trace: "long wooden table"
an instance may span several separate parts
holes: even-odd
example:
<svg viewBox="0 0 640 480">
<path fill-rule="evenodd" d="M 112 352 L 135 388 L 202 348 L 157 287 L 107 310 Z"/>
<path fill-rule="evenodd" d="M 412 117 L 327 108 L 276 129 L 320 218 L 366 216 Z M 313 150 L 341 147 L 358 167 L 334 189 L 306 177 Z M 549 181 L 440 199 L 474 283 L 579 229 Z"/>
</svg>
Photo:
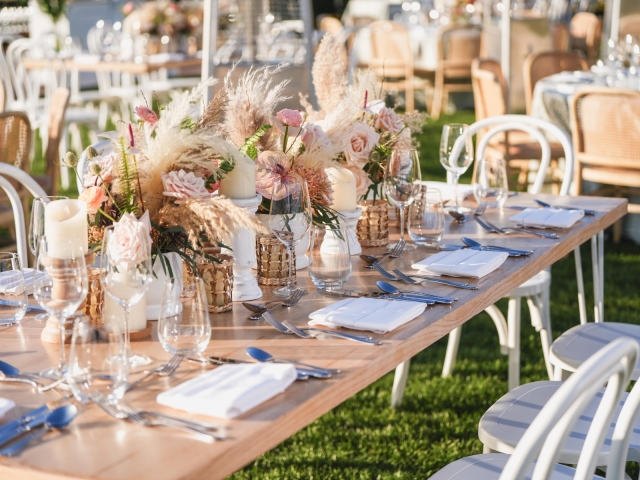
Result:
<svg viewBox="0 0 640 480">
<path fill-rule="evenodd" d="M 178 69 L 200 67 L 203 61 L 198 58 L 184 58 L 186 59 L 163 62 L 153 62 L 143 61 L 139 62 L 131 61 L 107 61 L 101 60 L 97 62 L 77 62 L 72 59 L 62 60 L 45 60 L 23 59 L 24 66 L 28 70 L 38 70 L 52 68 L 59 69 L 64 65 L 65 70 L 69 71 L 86 72 L 119 72 L 132 75 L 140 75 L 163 69 Z"/>
<path fill-rule="evenodd" d="M 82 479 L 211 479 L 224 478 L 275 446 L 471 318 L 529 278 L 569 253 L 626 214 L 627 200 L 614 198 L 536 196 L 549 202 L 598 210 L 598 216 L 585 218 L 570 230 L 560 232 L 560 239 L 556 241 L 522 235 L 500 236 L 486 233 L 473 221 L 463 224 L 447 223 L 446 243 L 460 243 L 460 236 L 465 235 L 485 242 L 535 250 L 532 256 L 520 258 L 510 258 L 496 271 L 481 280 L 471 280 L 480 290 L 464 290 L 433 284 L 422 287 L 425 291 L 459 298 L 453 306 L 430 306 L 423 315 L 391 333 L 378 336 L 385 344 L 375 347 L 334 339 L 304 339 L 279 333 L 265 322 L 248 321 L 245 308 L 235 304 L 232 313 L 211 316 L 213 332 L 206 354 L 247 360 L 244 350 L 247 346 L 258 346 L 279 357 L 295 359 L 344 371 L 330 379 L 296 382 L 284 393 L 232 421 L 219 421 L 228 427 L 229 439 L 208 444 L 186 433 L 164 427 L 146 428 L 109 417 L 95 406 L 83 407 L 79 416 L 64 434 L 54 432 L 16 458 L 0 458 L 0 479 L 20 480 L 75 478 Z M 19 327 L 8 327 L 0 330 L 0 358 L 25 371 L 38 371 L 56 363 L 59 346 L 43 344 L 40 340 L 41 325 L 28 316 Z M 200 366 L 185 362 L 173 376 L 144 383 L 127 394 L 126 398 L 138 407 L 204 421 L 212 420 L 159 406 L 155 401 L 156 394 L 205 371 Z M 298 284 L 312 289 L 296 307 L 276 311 L 276 317 L 304 325 L 309 313 L 337 299 L 316 292 L 304 271 L 299 271 Z M 28 387 L 0 383 L 0 397 L 13 398 L 20 407 L 6 416 L 8 420 L 57 397 L 57 393 L 37 394 Z M 354 257 L 352 277 L 347 288 L 373 291 L 381 275 L 364 269 L 361 261 Z M 144 352 L 164 363 L 169 357 L 161 348 L 154 331 L 151 341 L 133 342 L 134 351 Z M 400 259 L 387 261 L 387 266 L 408 271 L 413 262 L 425 258 L 430 252 L 424 248 L 405 252 Z M 485 214 L 490 221 L 504 226 L 514 210 L 490 210 Z M 508 200 L 515 205 L 533 205 L 532 197 L 522 194 Z M 265 290 L 265 298 L 272 296 Z"/>
</svg>

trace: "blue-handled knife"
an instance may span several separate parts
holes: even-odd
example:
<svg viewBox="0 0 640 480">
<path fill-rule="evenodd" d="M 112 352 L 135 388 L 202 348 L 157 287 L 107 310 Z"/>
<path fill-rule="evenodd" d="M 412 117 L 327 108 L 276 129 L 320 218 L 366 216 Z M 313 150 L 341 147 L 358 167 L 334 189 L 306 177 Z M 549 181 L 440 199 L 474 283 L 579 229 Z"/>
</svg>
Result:
<svg viewBox="0 0 640 480">
<path fill-rule="evenodd" d="M 595 216 L 597 212 L 595 210 L 581 209 L 583 208 L 574 207 L 558 206 L 554 206 L 545 202 L 539 200 L 535 200 L 536 203 L 541 206 L 545 208 L 553 208 L 567 210 L 583 210 L 585 214 L 586 215 L 591 216 Z"/>
<path fill-rule="evenodd" d="M 3 445 L 11 441 L 24 433 L 29 431 L 42 425 L 45 421 L 49 413 L 47 408 L 47 412 L 34 416 L 32 420 L 22 424 L 13 429 L 7 431 L 0 435 L 0 445 Z"/>
<path fill-rule="evenodd" d="M 44 415 L 46 416 L 51 411 L 46 404 L 27 413 L 19 418 L 9 422 L 4 425 L 0 426 L 0 436 L 7 432 L 15 429 L 31 421 L 40 416 Z"/>
</svg>

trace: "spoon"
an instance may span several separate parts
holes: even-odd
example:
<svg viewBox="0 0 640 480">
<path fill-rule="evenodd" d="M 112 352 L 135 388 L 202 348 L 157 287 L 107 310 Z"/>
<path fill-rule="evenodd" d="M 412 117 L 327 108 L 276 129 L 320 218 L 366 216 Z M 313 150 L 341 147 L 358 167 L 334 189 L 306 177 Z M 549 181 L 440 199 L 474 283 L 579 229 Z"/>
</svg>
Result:
<svg viewBox="0 0 640 480">
<path fill-rule="evenodd" d="M 406 297 L 414 297 L 417 299 L 425 299 L 434 301 L 439 303 L 443 303 L 452 304 L 456 299 L 452 298 L 433 295 L 431 294 L 414 291 L 403 291 L 396 287 L 384 281 L 377 281 L 376 284 L 383 292 L 388 293 L 394 295 L 403 295 Z"/>
<path fill-rule="evenodd" d="M 56 409 L 48 415 L 45 419 L 43 428 L 39 429 L 12 445 L 1 450 L 0 451 L 0 455 L 12 457 L 17 455 L 31 442 L 41 437 L 51 429 L 55 429 L 59 430 L 64 428 L 72 422 L 77 415 L 78 411 L 76 405 L 66 405 Z"/>
<path fill-rule="evenodd" d="M 473 214 L 472 213 L 466 214 L 466 215 L 458 211 L 454 210 L 449 210 L 448 213 L 459 223 L 463 223 L 473 216 Z"/>
<path fill-rule="evenodd" d="M 296 361 L 275 358 L 272 355 L 265 351 L 256 347 L 247 347 L 246 352 L 249 356 L 258 361 L 265 363 L 269 362 L 278 363 L 288 363 L 305 367 L 311 371 L 328 373 L 330 375 L 336 373 L 340 373 L 340 370 L 332 369 L 327 369 Z M 305 370 L 305 375 L 307 372 Z"/>
<path fill-rule="evenodd" d="M 42 380 L 46 379 L 39 374 L 26 372 L 22 372 L 16 367 L 3 361 L 0 361 L 0 371 L 4 376 L 4 378 L 0 377 L 0 381 L 25 383 L 37 388 L 39 392 L 45 392 L 61 385 L 66 382 L 66 378 L 63 377 L 47 385 L 41 385 L 35 380 Z"/>
</svg>

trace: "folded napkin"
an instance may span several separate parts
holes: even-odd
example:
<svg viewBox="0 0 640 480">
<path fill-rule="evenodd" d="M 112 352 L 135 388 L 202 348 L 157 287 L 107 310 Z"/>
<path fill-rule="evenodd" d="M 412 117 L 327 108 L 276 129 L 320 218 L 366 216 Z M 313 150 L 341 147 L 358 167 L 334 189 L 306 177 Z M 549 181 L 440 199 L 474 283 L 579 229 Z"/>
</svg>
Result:
<svg viewBox="0 0 640 480">
<path fill-rule="evenodd" d="M 11 400 L 3 398 L 0 398 L 0 418 L 1 418 L 8 412 L 15 407 L 15 403 Z"/>
<path fill-rule="evenodd" d="M 9 271 L 0 272 L 0 294 L 10 295 L 14 295 L 22 293 L 20 290 L 22 282 L 22 278 L 18 271 L 13 270 Z M 22 271 L 24 275 L 24 285 L 26 288 L 27 295 L 33 294 L 34 282 L 34 269 L 27 268 Z"/>
<path fill-rule="evenodd" d="M 524 226 L 529 226 L 543 228 L 568 228 L 572 226 L 578 221 L 583 218 L 585 214 L 583 210 L 572 210 L 548 208 L 528 208 L 509 218 L 510 220 Z"/>
<path fill-rule="evenodd" d="M 452 276 L 482 278 L 495 270 L 501 266 L 508 256 L 507 252 L 484 251 L 467 249 L 460 249 L 462 250 L 440 252 L 412 265 L 412 268 L 429 273 Z"/>
<path fill-rule="evenodd" d="M 442 202 L 446 202 L 447 200 L 451 201 L 454 199 L 455 191 L 455 187 L 452 185 L 445 182 L 427 181 L 423 181 L 419 183 L 427 186 L 430 188 L 434 188 L 440 190 Z M 459 199 L 463 199 L 469 196 L 473 197 L 473 187 L 470 185 L 458 184 L 458 195 Z"/>
<path fill-rule="evenodd" d="M 266 401 L 285 390 L 297 377 L 297 372 L 294 366 L 289 364 L 247 363 L 248 364 L 225 365 L 185 382 L 170 390 L 163 392 L 157 396 L 157 402 L 163 405 L 193 413 L 223 418 L 234 418 Z"/>
<path fill-rule="evenodd" d="M 100 56 L 97 54 L 80 53 L 82 54 L 77 54 L 73 57 L 73 61 L 78 64 L 92 64 L 99 63 L 100 61 Z"/>
<path fill-rule="evenodd" d="M 412 320 L 424 312 L 427 305 L 423 303 L 407 301 L 391 301 L 387 300 L 361 297 L 354 299 L 345 299 L 311 313 L 309 325 L 322 325 L 333 328 L 344 327 L 359 330 L 368 330 L 383 333 L 391 331 Z"/>
<path fill-rule="evenodd" d="M 149 63 L 153 64 L 157 64 L 171 62 L 175 62 L 184 60 L 185 55 L 181 53 L 161 53 L 157 54 L 149 55 L 148 59 Z"/>
</svg>

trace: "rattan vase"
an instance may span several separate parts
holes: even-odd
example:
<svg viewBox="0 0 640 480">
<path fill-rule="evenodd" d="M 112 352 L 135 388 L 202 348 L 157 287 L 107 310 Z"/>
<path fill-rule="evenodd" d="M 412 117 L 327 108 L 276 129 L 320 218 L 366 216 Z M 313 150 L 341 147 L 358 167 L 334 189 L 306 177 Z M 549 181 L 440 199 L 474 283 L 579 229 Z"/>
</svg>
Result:
<svg viewBox="0 0 640 480">
<path fill-rule="evenodd" d="M 220 313 L 232 310 L 233 272 L 233 257 L 229 255 L 216 254 L 216 258 L 220 259 L 220 263 L 216 262 L 207 261 L 203 263 L 198 263 L 198 273 L 204 282 L 210 313 Z"/>
<path fill-rule="evenodd" d="M 104 320 L 102 314 L 104 299 L 104 292 L 100 280 L 100 268 L 88 268 L 88 290 L 86 298 L 86 304 L 83 309 L 84 313 L 91 319 L 91 324 L 97 327 L 104 324 Z"/>
<path fill-rule="evenodd" d="M 386 202 L 382 200 L 371 201 L 370 199 L 357 204 L 362 208 L 362 213 L 358 221 L 357 228 L 357 233 L 358 239 L 362 247 L 368 247 L 383 246 L 388 244 L 389 234 L 388 206 Z"/>
<path fill-rule="evenodd" d="M 259 285 L 276 286 L 282 286 L 287 284 L 289 280 L 289 252 L 284 244 L 273 234 L 258 234 L 256 238 L 257 276 Z M 293 256 L 294 267 L 293 270 L 293 280 L 296 281 L 295 256 L 295 250 Z"/>
</svg>

